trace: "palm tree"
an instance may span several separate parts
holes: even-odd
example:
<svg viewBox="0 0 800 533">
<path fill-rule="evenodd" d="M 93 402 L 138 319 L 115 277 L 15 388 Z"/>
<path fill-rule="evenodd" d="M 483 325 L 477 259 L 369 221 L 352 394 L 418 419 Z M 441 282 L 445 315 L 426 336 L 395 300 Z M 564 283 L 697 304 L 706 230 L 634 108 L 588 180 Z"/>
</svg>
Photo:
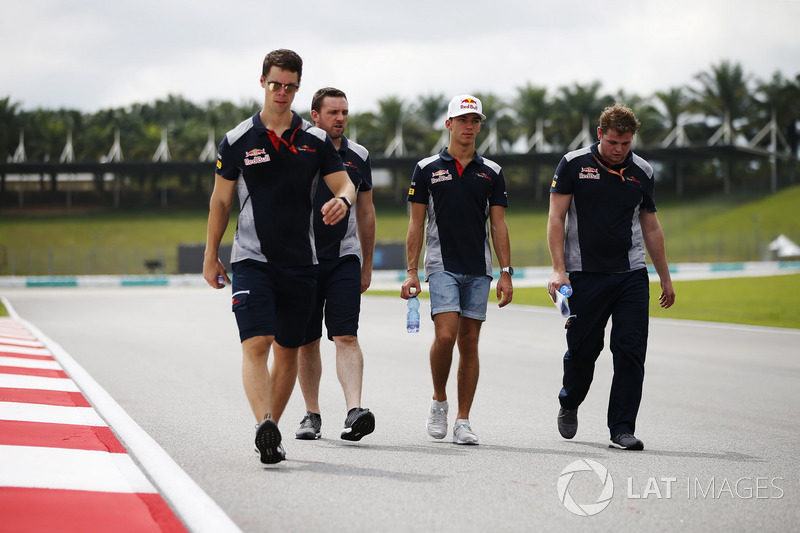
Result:
<svg viewBox="0 0 800 533">
<path fill-rule="evenodd" d="M 523 151 L 527 153 L 533 150 L 540 152 L 545 151 L 549 132 L 551 108 L 548 101 L 547 89 L 543 87 L 536 87 L 527 82 L 526 86 L 517 87 L 517 94 L 513 101 L 512 106 L 515 113 L 515 117 L 513 132 L 517 140 L 515 144 L 518 151 Z M 521 193 L 529 196 L 528 190 L 532 189 L 532 196 L 538 203 L 544 197 L 549 185 L 553 170 L 550 165 L 535 163 L 517 169 L 505 168 L 507 184 L 516 190 L 515 195 Z"/>
<path fill-rule="evenodd" d="M 415 114 L 419 116 L 420 120 L 429 127 L 435 130 L 442 128 L 443 119 L 446 114 L 446 108 L 448 101 L 446 96 L 442 94 L 431 94 L 419 98 L 419 102 L 414 110 Z"/>
<path fill-rule="evenodd" d="M 425 154 L 434 151 L 438 152 L 445 138 L 449 138 L 444 128 L 444 122 L 447 112 L 448 98 L 442 94 L 431 94 L 419 98 L 419 102 L 414 109 L 412 119 L 415 123 L 415 129 L 419 135 L 419 143 L 412 148 L 415 153 Z"/>
<path fill-rule="evenodd" d="M 695 78 L 700 84 L 699 88 L 689 88 L 695 97 L 693 104 L 696 109 L 711 117 L 719 117 L 722 123 L 720 128 L 709 141 L 709 145 L 721 141 L 726 145 L 733 144 L 736 132 L 745 129 L 746 124 L 742 122 L 747 119 L 753 107 L 753 101 L 748 86 L 750 77 L 744 73 L 741 65 L 724 59 L 717 65 L 712 65 L 710 71 L 697 74 Z M 726 159 L 723 163 L 723 192 L 727 195 L 731 191 L 730 181 L 732 172 L 730 159 Z"/>
<path fill-rule="evenodd" d="M 793 184 L 794 165 L 798 151 L 798 129 L 797 125 L 800 120 L 800 75 L 798 75 L 795 82 L 786 79 L 777 71 L 769 82 L 760 82 L 757 89 L 757 94 L 761 97 L 756 100 L 757 106 L 762 112 L 763 120 L 775 120 L 775 126 L 778 130 L 775 135 L 776 146 L 772 148 L 777 151 L 778 133 L 779 131 L 792 157 L 790 179 Z M 775 166 L 773 166 L 771 178 L 771 189 L 774 193 L 777 187 Z M 775 160 L 773 165 L 778 164 Z"/>
<path fill-rule="evenodd" d="M 744 73 L 740 64 L 724 60 L 720 64 L 711 66 L 711 71 L 698 73 L 695 78 L 700 84 L 700 88 L 689 88 L 695 97 L 694 107 L 710 116 L 715 116 L 722 119 L 723 135 L 722 139 L 728 144 L 733 143 L 733 135 L 737 128 L 736 123 L 748 117 L 753 108 L 753 101 L 748 86 L 750 82 L 750 77 Z"/>
<path fill-rule="evenodd" d="M 683 87 L 674 87 L 663 91 L 659 91 L 654 94 L 654 109 L 656 113 L 657 128 L 662 134 L 661 146 L 665 147 L 670 145 L 681 146 L 688 144 L 688 139 L 682 119 L 688 108 L 688 102 L 686 91 Z M 669 166 L 675 179 L 676 194 L 680 196 L 684 191 L 684 161 L 673 161 Z"/>
<path fill-rule="evenodd" d="M 550 108 L 547 98 L 547 89 L 543 87 L 534 87 L 529 83 L 524 86 L 517 89 L 517 95 L 514 101 L 513 106 L 517 114 L 517 122 L 521 134 L 524 135 L 528 146 L 537 141 L 544 142 L 544 138 L 534 140 L 534 136 L 540 133 L 544 136 L 544 129 L 547 124 L 546 120 L 550 112 Z M 539 144 L 539 151 L 543 147 Z"/>
<path fill-rule="evenodd" d="M 590 139 L 595 138 L 591 126 L 597 124 L 597 120 L 603 109 L 609 105 L 613 105 L 614 100 L 611 96 L 600 96 L 601 82 L 596 81 L 587 85 L 576 85 L 572 87 L 565 86 L 560 88 L 553 106 L 554 110 L 553 118 L 556 125 L 554 141 L 566 149 L 587 129 Z"/>
<path fill-rule="evenodd" d="M 653 94 L 658 108 L 660 108 L 661 124 L 668 132 L 672 132 L 681 124 L 680 119 L 683 114 L 687 111 L 687 99 L 684 88 L 680 87 L 674 87 L 663 91 L 659 91 Z"/>
<path fill-rule="evenodd" d="M 379 146 L 384 146 L 387 154 L 402 155 L 405 151 L 405 146 L 402 129 L 404 121 L 404 115 L 405 107 L 404 102 L 399 96 L 391 96 L 378 101 L 379 110 L 376 118 L 377 122 L 376 127 L 381 142 Z"/>
<path fill-rule="evenodd" d="M 19 103 L 11 102 L 10 97 L 0 99 L 0 156 L 4 162 L 15 150 L 18 142 L 20 126 L 19 117 Z"/>
<path fill-rule="evenodd" d="M 791 153 L 796 155 L 798 150 L 798 131 L 797 124 L 800 119 L 800 74 L 795 81 L 785 79 L 780 72 L 776 72 L 770 81 L 758 83 L 757 93 L 760 97 L 756 101 L 765 119 L 770 119 L 774 111 L 776 123 L 784 136 Z"/>
</svg>

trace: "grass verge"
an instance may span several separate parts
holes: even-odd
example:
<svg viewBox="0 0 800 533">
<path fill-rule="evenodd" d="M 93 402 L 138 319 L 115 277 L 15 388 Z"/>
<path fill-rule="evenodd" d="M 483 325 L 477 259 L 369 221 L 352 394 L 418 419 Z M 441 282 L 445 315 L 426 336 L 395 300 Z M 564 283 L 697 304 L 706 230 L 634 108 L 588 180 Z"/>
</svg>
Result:
<svg viewBox="0 0 800 533">
<path fill-rule="evenodd" d="M 658 305 L 659 283 L 651 283 L 650 317 L 692 320 L 800 329 L 800 273 L 780 276 L 731 278 L 712 280 L 673 281 L 676 294 L 676 304 L 670 309 L 661 309 Z M 552 307 L 552 302 L 543 287 L 521 287 L 514 290 L 513 304 Z M 398 291 L 368 291 L 367 295 L 383 295 L 398 296 Z M 490 298 L 490 305 L 495 302 L 493 294 Z M 427 292 L 423 292 L 421 298 L 427 298 Z"/>
</svg>

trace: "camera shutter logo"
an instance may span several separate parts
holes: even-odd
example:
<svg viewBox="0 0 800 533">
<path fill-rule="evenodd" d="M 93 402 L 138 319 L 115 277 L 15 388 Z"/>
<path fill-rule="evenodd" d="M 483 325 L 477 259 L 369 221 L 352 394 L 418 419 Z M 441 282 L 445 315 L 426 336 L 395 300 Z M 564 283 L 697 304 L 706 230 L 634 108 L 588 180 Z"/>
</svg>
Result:
<svg viewBox="0 0 800 533">
<path fill-rule="evenodd" d="M 613 495 L 613 479 L 604 466 L 597 462 L 589 459 L 580 459 L 570 464 L 562 471 L 557 484 L 559 499 L 566 509 L 575 514 L 581 516 L 592 516 L 597 514 L 604 510 L 609 504 Z M 572 497 L 569 491 L 569 486 L 575 474 L 583 471 L 593 471 L 597 476 L 603 485 L 603 488 L 595 503 L 578 504 Z"/>
</svg>

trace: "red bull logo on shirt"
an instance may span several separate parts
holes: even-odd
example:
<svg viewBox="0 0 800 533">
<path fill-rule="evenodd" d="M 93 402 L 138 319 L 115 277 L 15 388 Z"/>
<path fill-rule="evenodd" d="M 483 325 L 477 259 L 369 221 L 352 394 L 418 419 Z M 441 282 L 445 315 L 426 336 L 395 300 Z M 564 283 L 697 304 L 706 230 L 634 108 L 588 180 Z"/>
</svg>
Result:
<svg viewBox="0 0 800 533">
<path fill-rule="evenodd" d="M 580 172 L 578 176 L 580 180 L 581 179 L 600 179 L 600 177 L 598 169 L 593 167 L 582 167 Z"/>
<path fill-rule="evenodd" d="M 261 148 L 256 148 L 251 150 L 250 150 L 245 153 L 244 164 L 247 166 L 255 164 L 264 163 L 270 161 L 270 158 L 265 149 Z"/>
<path fill-rule="evenodd" d="M 432 173 L 431 184 L 440 183 L 438 182 L 448 181 L 453 179 L 451 175 L 448 170 L 439 170 Z"/>
</svg>

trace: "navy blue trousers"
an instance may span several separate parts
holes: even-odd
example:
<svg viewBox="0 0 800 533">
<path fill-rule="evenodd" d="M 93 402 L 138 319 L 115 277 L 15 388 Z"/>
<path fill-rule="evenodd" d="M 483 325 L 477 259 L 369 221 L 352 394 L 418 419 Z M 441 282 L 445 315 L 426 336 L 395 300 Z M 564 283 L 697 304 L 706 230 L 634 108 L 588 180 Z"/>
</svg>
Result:
<svg viewBox="0 0 800 533">
<path fill-rule="evenodd" d="M 570 282 L 574 291 L 569 300 L 572 317 L 568 320 L 566 333 L 567 347 L 563 362 L 563 387 L 559 394 L 560 405 L 566 409 L 577 409 L 585 399 L 593 378 L 595 363 L 604 346 L 605 328 L 610 318 L 612 323 L 610 335 L 610 349 L 612 353 L 614 371 L 609 400 L 607 421 L 611 437 L 624 433 L 634 433 L 636 419 L 641 401 L 649 323 L 649 281 L 647 268 L 624 273 L 596 273 L 570 272 Z"/>
</svg>

